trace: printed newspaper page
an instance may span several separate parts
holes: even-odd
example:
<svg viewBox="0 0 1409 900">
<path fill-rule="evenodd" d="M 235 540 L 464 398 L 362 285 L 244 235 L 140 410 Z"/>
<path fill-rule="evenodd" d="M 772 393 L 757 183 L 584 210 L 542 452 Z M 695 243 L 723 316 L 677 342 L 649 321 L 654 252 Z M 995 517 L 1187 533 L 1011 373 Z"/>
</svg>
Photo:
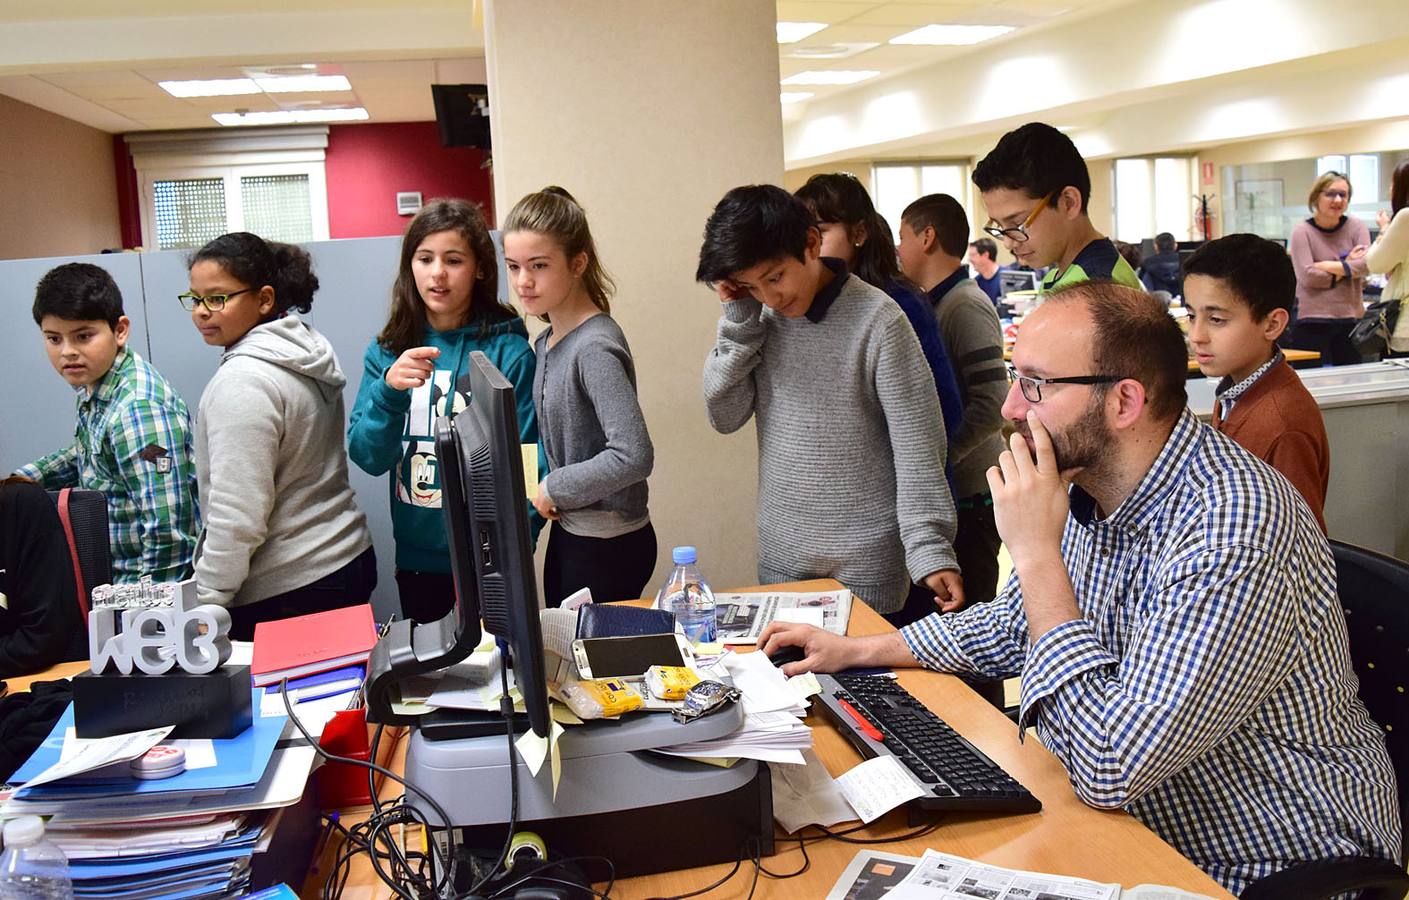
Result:
<svg viewBox="0 0 1409 900">
<path fill-rule="evenodd" d="M 726 644 L 756 644 L 759 636 L 769 623 L 776 619 L 780 621 L 807 622 L 839 635 L 846 634 L 852 600 L 851 592 L 845 588 L 834 591 L 799 593 L 760 592 L 746 593 L 716 593 L 716 621 L 719 641 Z"/>
<path fill-rule="evenodd" d="M 1122 895 L 1120 886 L 1061 876 L 1013 870 L 985 864 L 927 849 L 925 854 L 902 881 L 885 895 L 887 900 L 1042 900 L 1116 900 Z"/>
<path fill-rule="evenodd" d="M 920 860 L 914 857 L 869 850 L 863 850 L 858 852 L 827 895 L 825 900 L 880 900 L 906 876 Z"/>
</svg>

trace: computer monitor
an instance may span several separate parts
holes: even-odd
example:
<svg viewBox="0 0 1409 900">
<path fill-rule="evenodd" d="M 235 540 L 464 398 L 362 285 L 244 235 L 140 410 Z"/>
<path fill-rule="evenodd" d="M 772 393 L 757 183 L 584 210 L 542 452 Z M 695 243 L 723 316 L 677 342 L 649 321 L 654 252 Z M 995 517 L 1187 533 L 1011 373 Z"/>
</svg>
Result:
<svg viewBox="0 0 1409 900">
<path fill-rule="evenodd" d="M 452 614 L 460 618 L 460 631 L 479 630 L 478 624 L 467 621 L 477 613 L 483 620 L 483 629 L 504 641 L 509 648 L 516 684 L 525 704 L 529 728 L 544 738 L 551 728 L 543 651 L 514 387 L 481 351 L 470 353 L 470 404 L 453 419 L 442 417 L 436 422 L 436 453 L 441 469 L 443 510 L 445 514 L 457 603 Z"/>
<path fill-rule="evenodd" d="M 1023 270 L 1001 269 L 999 273 L 1001 295 L 1005 296 L 1011 292 L 1020 291 L 1036 291 L 1038 286 L 1037 272 L 1030 270 Z"/>
</svg>

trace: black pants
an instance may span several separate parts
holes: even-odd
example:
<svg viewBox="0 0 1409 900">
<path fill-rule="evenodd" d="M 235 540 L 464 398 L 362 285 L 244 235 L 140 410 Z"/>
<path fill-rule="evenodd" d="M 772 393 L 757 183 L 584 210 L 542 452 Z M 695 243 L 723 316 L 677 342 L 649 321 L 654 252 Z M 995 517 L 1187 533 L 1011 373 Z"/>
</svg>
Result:
<svg viewBox="0 0 1409 900">
<path fill-rule="evenodd" d="M 1323 363 L 1334 366 L 1358 364 L 1364 361 L 1361 354 L 1350 341 L 1349 336 L 1358 319 L 1318 319 L 1298 320 L 1293 327 L 1289 343 L 1291 347 L 1320 352 Z"/>
<path fill-rule="evenodd" d="M 650 522 L 633 532 L 611 538 L 592 538 L 571 534 L 556 521 L 551 526 L 544 567 L 544 602 L 547 607 L 559 607 L 564 599 L 583 587 L 589 587 L 596 603 L 641 598 L 657 561 L 657 538 Z"/>
<path fill-rule="evenodd" d="M 403 618 L 410 619 L 418 623 L 425 623 L 437 621 L 450 611 L 455 603 L 454 583 L 452 574 L 397 569 L 395 576 Z"/>
<path fill-rule="evenodd" d="M 998 558 L 1001 540 L 996 527 L 991 497 L 986 495 L 959 501 L 957 512 L 957 527 L 954 548 L 962 573 L 965 597 L 970 604 L 991 601 L 996 595 L 999 573 Z"/>
<path fill-rule="evenodd" d="M 308 585 L 246 605 L 231 608 L 231 640 L 253 641 L 255 625 L 259 622 L 282 619 L 367 603 L 377 582 L 377 568 L 374 550 L 370 547 L 348 564 Z"/>
</svg>

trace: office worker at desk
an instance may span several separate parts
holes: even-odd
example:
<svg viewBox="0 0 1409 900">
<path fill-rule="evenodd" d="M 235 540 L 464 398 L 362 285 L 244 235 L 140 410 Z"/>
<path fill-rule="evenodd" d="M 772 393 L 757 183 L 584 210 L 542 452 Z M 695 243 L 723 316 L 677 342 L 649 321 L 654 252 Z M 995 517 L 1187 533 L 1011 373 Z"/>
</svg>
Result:
<svg viewBox="0 0 1409 900">
<path fill-rule="evenodd" d="M 1056 292 L 1024 322 L 1013 356 L 1017 377 L 1004 408 L 1020 432 L 989 474 L 998 528 L 1013 558 L 1015 573 L 996 600 L 953 615 L 933 615 L 898 632 L 866 638 L 842 638 L 808 626 L 774 625 L 763 635 L 765 652 L 800 644 L 808 655 L 784 671 L 829 671 L 861 665 L 924 666 L 953 673 L 1022 678 L 1021 727 L 1036 726 L 1039 739 L 1064 765 L 1077 796 L 1092 806 L 1125 808 L 1235 894 L 1257 878 L 1298 861 L 1363 854 L 1398 860 L 1400 837 L 1394 778 L 1379 730 L 1358 698 L 1329 548 L 1312 516 L 1286 480 L 1185 409 L 1183 340 L 1170 317 L 1143 292 L 1099 281 Z"/>
</svg>

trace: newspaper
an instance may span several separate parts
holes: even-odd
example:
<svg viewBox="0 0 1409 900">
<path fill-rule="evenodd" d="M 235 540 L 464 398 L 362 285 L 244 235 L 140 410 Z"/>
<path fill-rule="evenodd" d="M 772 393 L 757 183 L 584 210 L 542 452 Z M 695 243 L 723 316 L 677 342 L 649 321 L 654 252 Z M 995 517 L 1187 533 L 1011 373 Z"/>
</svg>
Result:
<svg viewBox="0 0 1409 900">
<path fill-rule="evenodd" d="M 756 644 L 761 633 L 773 621 L 809 622 L 837 635 L 845 635 L 851 610 L 852 596 L 848 589 L 833 591 L 802 593 L 755 592 L 747 593 L 715 593 L 718 641 L 725 644 Z"/>
<path fill-rule="evenodd" d="M 906 876 L 920 860 L 915 857 L 862 849 L 855 856 L 826 896 L 825 900 L 880 900 Z"/>
<path fill-rule="evenodd" d="M 887 900 L 1080 900 L 1209 900 L 1206 896 L 1171 887 L 1143 884 L 1123 891 L 1120 885 L 1063 876 L 1003 868 L 927 849 L 922 857 L 913 862 L 897 884 L 891 876 L 872 880 L 888 882 L 881 890 Z M 837 893 L 839 888 L 859 883 L 858 875 L 865 876 L 867 863 L 857 856 L 827 900 L 868 900 L 881 895 L 874 893 Z M 905 865 L 906 857 L 892 857 L 896 866 Z"/>
</svg>

